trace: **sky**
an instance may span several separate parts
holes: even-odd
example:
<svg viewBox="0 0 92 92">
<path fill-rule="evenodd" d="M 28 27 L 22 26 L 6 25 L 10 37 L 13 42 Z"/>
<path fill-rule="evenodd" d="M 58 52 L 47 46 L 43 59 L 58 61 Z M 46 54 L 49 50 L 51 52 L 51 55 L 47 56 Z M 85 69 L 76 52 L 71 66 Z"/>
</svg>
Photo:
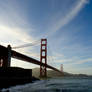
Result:
<svg viewBox="0 0 92 92">
<path fill-rule="evenodd" d="M 47 38 L 48 44 L 48 64 L 52 65 L 57 68 L 60 69 L 61 64 L 63 64 L 63 68 L 65 72 L 75 73 L 79 74 L 80 73 L 92 75 L 92 26 L 92 0 L 0 0 L 0 44 L 6 46 L 9 44 L 13 47 L 19 46 L 23 44 L 26 44 L 33 43 L 36 41 L 40 43 L 40 39 L 45 38 Z M 24 48 L 16 49 L 15 50 L 22 53 L 34 58 L 38 60 L 40 60 L 40 45 L 36 45 L 38 46 L 32 46 Z M 18 60 L 12 58 L 11 66 L 17 66 L 25 68 L 32 68 L 39 67 L 39 66 L 29 63 Z"/>
</svg>

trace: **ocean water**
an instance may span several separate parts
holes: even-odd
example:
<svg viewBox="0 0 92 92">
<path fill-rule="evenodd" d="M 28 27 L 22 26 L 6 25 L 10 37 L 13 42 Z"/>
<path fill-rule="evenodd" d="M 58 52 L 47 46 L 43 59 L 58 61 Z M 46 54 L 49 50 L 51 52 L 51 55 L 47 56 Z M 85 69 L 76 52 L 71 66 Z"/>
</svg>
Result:
<svg viewBox="0 0 92 92">
<path fill-rule="evenodd" d="M 20 85 L 8 88 L 5 89 L 4 87 L 1 92 L 92 92 L 92 78 L 53 78 L 55 79 L 50 79 L 38 81 L 36 81 L 33 83 L 29 83 L 24 85 Z"/>
</svg>

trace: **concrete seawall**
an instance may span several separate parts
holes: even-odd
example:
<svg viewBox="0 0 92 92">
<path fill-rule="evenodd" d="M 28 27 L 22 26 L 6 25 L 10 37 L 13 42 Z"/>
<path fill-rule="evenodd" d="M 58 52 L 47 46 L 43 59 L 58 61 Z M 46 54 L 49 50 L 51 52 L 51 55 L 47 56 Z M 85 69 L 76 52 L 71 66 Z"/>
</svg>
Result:
<svg viewBox="0 0 92 92">
<path fill-rule="evenodd" d="M 32 76 L 32 69 L 26 69 L 15 67 L 7 67 L 9 68 L 0 67 L 0 88 L 6 88 L 12 86 L 19 85 L 27 83 L 31 83 L 33 79 L 33 82 L 35 80 L 39 80 L 33 77 Z"/>
</svg>

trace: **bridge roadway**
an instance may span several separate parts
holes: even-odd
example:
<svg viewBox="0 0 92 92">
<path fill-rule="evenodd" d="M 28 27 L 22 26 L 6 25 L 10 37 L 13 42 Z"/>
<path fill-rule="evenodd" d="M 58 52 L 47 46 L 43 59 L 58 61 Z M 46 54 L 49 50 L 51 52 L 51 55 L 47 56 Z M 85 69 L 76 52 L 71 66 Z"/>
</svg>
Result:
<svg viewBox="0 0 92 92">
<path fill-rule="evenodd" d="M 34 59 L 30 57 L 20 53 L 13 50 L 11 50 L 11 57 L 17 59 L 29 62 L 29 63 L 33 63 L 33 64 L 45 66 L 50 69 L 57 71 L 61 73 L 61 71 L 54 67 L 47 64 L 46 66 L 43 62 L 42 64 L 39 60 Z M 7 47 L 5 47 L 1 45 L 0 46 L 0 58 L 2 58 L 2 57 L 7 55 L 8 51 Z"/>
</svg>

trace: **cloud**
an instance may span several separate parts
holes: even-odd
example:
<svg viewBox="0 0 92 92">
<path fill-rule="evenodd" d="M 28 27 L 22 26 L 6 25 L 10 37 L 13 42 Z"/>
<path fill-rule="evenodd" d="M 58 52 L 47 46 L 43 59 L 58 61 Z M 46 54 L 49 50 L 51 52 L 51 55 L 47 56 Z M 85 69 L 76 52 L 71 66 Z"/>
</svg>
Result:
<svg viewBox="0 0 92 92">
<path fill-rule="evenodd" d="M 92 58 L 86 58 L 88 59 L 83 59 L 78 61 L 74 63 L 71 64 L 81 64 L 89 62 L 92 62 Z"/>
<path fill-rule="evenodd" d="M 32 42 L 34 38 L 31 34 L 30 36 L 31 32 L 33 32 L 35 30 L 31 24 L 31 22 L 29 23 L 26 19 L 26 14 L 22 11 L 24 11 L 24 6 L 22 9 L 21 5 L 20 7 L 17 1 L 11 1 L 11 2 L 6 0 L 4 1 L 0 1 L 0 32 L 1 36 L 0 37 L 0 41 L 1 39 L 3 44 L 11 43 L 13 45 L 14 43 L 14 45 L 26 43 Z"/>
<path fill-rule="evenodd" d="M 87 62 L 91 63 L 92 62 L 92 58 L 86 58 L 84 59 L 80 57 L 72 57 L 70 58 L 64 58 L 57 60 L 56 59 L 56 63 L 62 63 L 69 66 L 74 65 L 80 64 L 81 65 L 85 63 L 89 63 Z"/>
<path fill-rule="evenodd" d="M 64 27 L 66 25 L 78 15 L 79 13 L 88 2 L 88 0 L 76 0 L 76 2 L 75 0 L 76 4 L 72 5 L 70 10 L 67 9 L 67 13 L 64 15 L 58 18 L 60 19 L 58 20 L 59 21 L 55 20 L 55 16 L 52 20 L 53 20 L 55 21 L 52 21 L 52 24 L 50 25 L 48 30 L 50 31 L 46 34 L 47 37 L 51 35 L 55 32 L 59 30 L 59 29 Z M 64 10 L 63 9 L 63 11 L 64 11 Z M 60 10 L 60 12 L 61 12 L 61 11 Z M 68 11 L 69 11 L 69 12 L 68 13 Z M 58 15 L 57 14 L 57 16 L 58 16 Z"/>
<path fill-rule="evenodd" d="M 24 68 L 31 69 L 35 67 L 39 67 L 40 66 L 30 63 L 19 60 L 11 58 L 13 59 L 11 59 L 12 63 L 11 61 L 11 66 L 16 67 L 20 67 Z"/>
<path fill-rule="evenodd" d="M 26 19 L 26 15 L 22 13 L 23 11 L 20 6 L 15 7 L 12 5 L 17 5 L 17 2 L 15 2 L 15 4 L 12 2 L 8 1 L 4 1 L 0 3 L 0 13 L 1 11 L 0 18 L 0 30 L 1 38 L 4 38 L 2 39 L 7 40 L 8 37 L 9 40 L 13 39 L 17 40 L 21 40 L 23 42 L 30 42 L 35 38 L 33 38 L 31 34 L 30 36 L 31 32 L 33 32 L 35 30 L 31 24 L 31 22 L 29 23 Z"/>
<path fill-rule="evenodd" d="M 92 68 L 91 66 L 89 67 L 85 67 L 81 66 L 83 67 L 78 67 L 77 65 L 77 67 L 74 65 L 64 65 L 64 71 L 68 71 L 69 73 L 78 74 L 85 74 L 92 75 L 92 70 L 91 72 Z"/>
<path fill-rule="evenodd" d="M 0 36 L 1 34 L 0 38 L 0 40 L 1 38 L 3 45 L 6 40 L 6 43 L 5 44 L 9 42 L 11 42 L 13 45 L 13 43 L 16 44 L 20 44 L 18 41 L 21 41 L 21 45 L 22 43 L 26 42 L 27 43 L 33 40 L 32 36 L 28 35 L 23 29 L 19 28 L 14 28 L 2 25 L 0 25 Z M 3 41 L 4 41 L 4 42 L 3 43 Z"/>
</svg>

